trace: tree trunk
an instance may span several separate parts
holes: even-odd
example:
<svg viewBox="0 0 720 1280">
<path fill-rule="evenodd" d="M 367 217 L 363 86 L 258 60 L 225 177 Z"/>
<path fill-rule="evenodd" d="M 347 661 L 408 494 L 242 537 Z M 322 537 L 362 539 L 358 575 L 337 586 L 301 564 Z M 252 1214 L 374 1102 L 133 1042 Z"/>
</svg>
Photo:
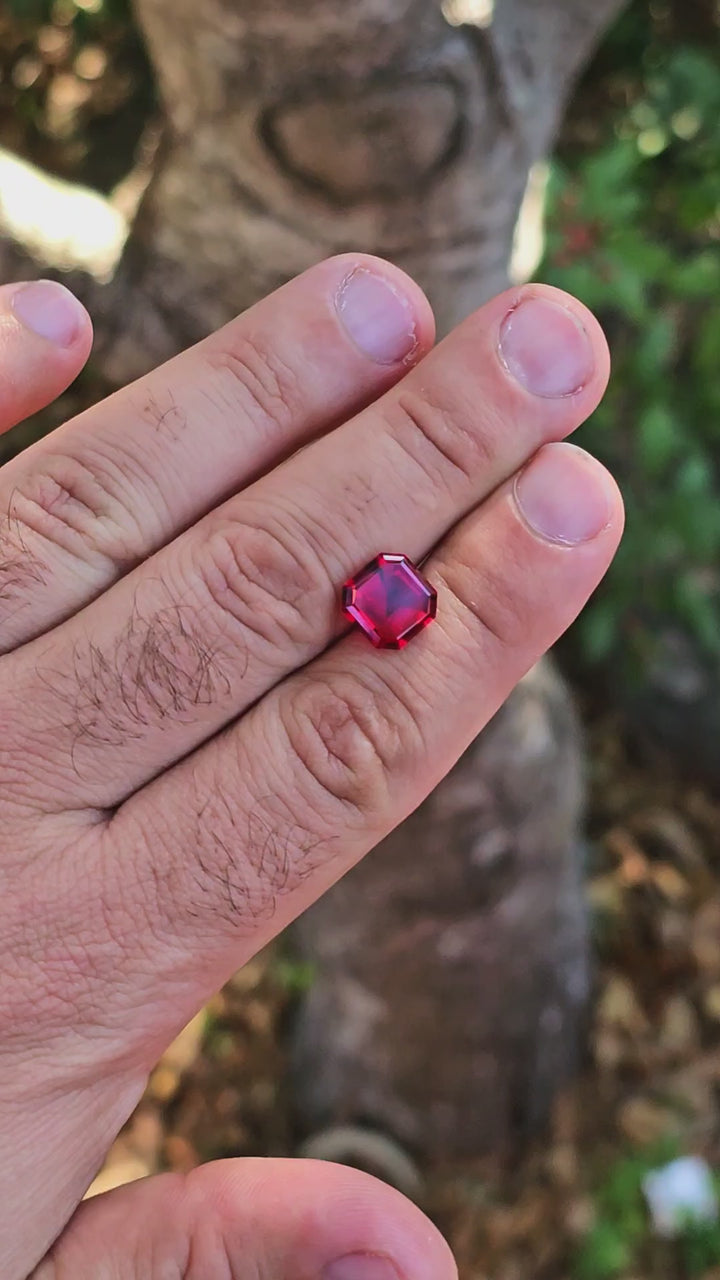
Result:
<svg viewBox="0 0 720 1280">
<path fill-rule="evenodd" d="M 505 284 L 514 229 L 530 169 L 549 149 L 572 80 L 622 0 L 495 0 L 445 0 L 445 17 L 434 0 L 149 0 L 135 0 L 167 116 L 166 135 L 115 280 L 93 301 L 99 337 L 95 360 L 114 384 L 125 383 L 213 328 L 316 260 L 337 250 L 360 249 L 390 257 L 419 280 L 433 303 L 441 334 Z M 309 1123 L 348 1119 L 385 1126 L 415 1148 L 444 1152 L 500 1146 L 543 1122 L 556 1087 L 574 1069 L 586 983 L 587 955 L 578 860 L 578 743 L 567 696 L 546 665 L 537 669 L 426 805 L 305 918 L 299 930 L 304 950 L 315 963 L 318 978 L 300 1020 L 296 1054 L 298 1089 Z"/>
<path fill-rule="evenodd" d="M 103 318 L 104 341 L 100 355 L 112 381 L 123 383 L 219 324 L 313 262 L 333 252 L 357 248 L 387 256 L 408 270 L 428 291 L 442 333 L 505 284 L 514 226 L 530 168 L 551 143 L 569 85 L 620 0 L 498 0 L 491 25 L 449 25 L 435 0 L 274 0 L 135 0 L 167 114 L 168 133 Z M 483 0 L 447 0 L 449 5 L 481 10 Z"/>
<path fill-rule="evenodd" d="M 548 663 L 538 664 L 469 751 L 424 804 L 293 927 L 300 953 L 314 965 L 313 983 L 301 1007 L 295 1033 L 294 1078 L 301 1119 L 307 1129 L 361 1123 L 394 1135 L 412 1152 L 440 1159 L 453 1155 L 504 1154 L 544 1124 L 557 1089 L 577 1067 L 578 1039 L 588 992 L 587 948 L 578 833 L 581 806 L 580 749 L 576 719 L 566 689 Z"/>
</svg>

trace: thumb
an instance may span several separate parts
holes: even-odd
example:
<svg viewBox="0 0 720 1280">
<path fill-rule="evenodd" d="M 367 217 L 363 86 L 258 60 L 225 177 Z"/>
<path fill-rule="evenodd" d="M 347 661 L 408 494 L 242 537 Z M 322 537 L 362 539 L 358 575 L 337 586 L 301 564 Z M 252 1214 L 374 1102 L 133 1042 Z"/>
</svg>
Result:
<svg viewBox="0 0 720 1280">
<path fill-rule="evenodd" d="M 84 1202 L 30 1280 L 165 1280 L 170 1276 L 185 1280 L 429 1280 L 458 1280 L 449 1246 L 420 1210 L 395 1190 L 359 1171 L 314 1160 L 226 1160 L 198 1168 L 188 1175 L 168 1174 L 140 1181 Z"/>
</svg>

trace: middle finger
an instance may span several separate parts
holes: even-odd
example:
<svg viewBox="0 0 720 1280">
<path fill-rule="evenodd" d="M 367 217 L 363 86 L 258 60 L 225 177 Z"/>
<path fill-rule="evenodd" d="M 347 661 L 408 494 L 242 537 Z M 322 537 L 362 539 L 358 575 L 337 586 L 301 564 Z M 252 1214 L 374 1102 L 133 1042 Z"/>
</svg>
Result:
<svg viewBox="0 0 720 1280">
<path fill-rule="evenodd" d="M 608 372 L 607 347 L 597 322 L 577 301 L 550 287 L 530 286 L 502 294 L 463 324 L 397 386 L 364 412 L 307 448 L 212 513 L 61 628 L 18 653 L 11 685 L 33 739 L 42 738 L 49 773 L 42 781 L 43 807 L 112 806 L 219 730 L 287 674 L 319 653 L 343 628 L 338 613 L 338 585 L 379 551 L 400 551 L 420 560 L 457 520 L 519 468 L 544 442 L 563 438 L 593 410 L 604 389 Z M 11 708 L 6 722 L 20 723 Z"/>
</svg>

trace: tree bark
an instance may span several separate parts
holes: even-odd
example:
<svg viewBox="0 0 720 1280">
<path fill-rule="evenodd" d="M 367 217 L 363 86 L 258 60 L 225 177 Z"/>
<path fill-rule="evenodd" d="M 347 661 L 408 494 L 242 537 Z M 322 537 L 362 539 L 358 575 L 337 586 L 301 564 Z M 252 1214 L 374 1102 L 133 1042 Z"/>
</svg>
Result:
<svg viewBox="0 0 720 1280">
<path fill-rule="evenodd" d="M 549 663 L 541 663 L 529 675 L 452 772 L 420 808 L 293 927 L 298 951 L 313 964 L 314 978 L 295 1027 L 294 1082 L 302 1123 L 312 1129 L 357 1122 L 392 1134 L 413 1153 L 440 1159 L 489 1153 L 504 1154 L 543 1125 L 558 1088 L 574 1072 L 588 988 L 587 944 L 578 833 L 582 798 L 578 728 L 570 697 Z"/>
<path fill-rule="evenodd" d="M 309 0 L 304 4 L 257 0 L 134 0 L 146 38 L 168 120 L 168 134 L 102 319 L 107 332 L 100 356 L 113 382 L 123 383 L 219 324 L 313 262 L 333 252 L 357 247 L 391 258 L 410 272 L 431 296 L 441 334 L 505 284 L 513 231 L 530 167 L 549 147 L 572 79 L 621 0 L 499 0 L 490 26 L 449 26 L 435 0 Z"/>
</svg>

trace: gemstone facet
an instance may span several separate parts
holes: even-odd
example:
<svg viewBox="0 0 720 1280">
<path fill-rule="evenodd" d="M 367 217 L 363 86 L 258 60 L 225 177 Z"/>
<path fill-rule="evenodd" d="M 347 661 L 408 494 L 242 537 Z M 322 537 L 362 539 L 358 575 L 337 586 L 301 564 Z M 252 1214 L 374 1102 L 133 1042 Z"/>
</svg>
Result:
<svg viewBox="0 0 720 1280">
<path fill-rule="evenodd" d="M 406 555 L 382 553 L 345 583 L 342 592 L 342 607 L 346 615 L 359 625 L 376 647 L 400 649 L 414 636 L 435 618 L 437 607 L 437 593 Z"/>
</svg>

